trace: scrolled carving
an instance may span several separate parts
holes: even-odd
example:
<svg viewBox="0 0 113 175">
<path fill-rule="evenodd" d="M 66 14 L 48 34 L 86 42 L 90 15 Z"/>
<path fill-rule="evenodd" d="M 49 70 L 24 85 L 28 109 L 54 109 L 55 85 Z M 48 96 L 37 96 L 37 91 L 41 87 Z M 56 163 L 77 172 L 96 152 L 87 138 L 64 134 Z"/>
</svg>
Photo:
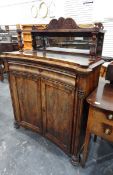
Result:
<svg viewBox="0 0 113 175">
<path fill-rule="evenodd" d="M 102 23 L 96 23 L 94 24 L 95 28 L 100 29 L 102 29 L 103 31 L 104 27 Z"/>
<path fill-rule="evenodd" d="M 23 77 L 27 79 L 32 79 L 33 81 L 37 81 L 38 80 L 40 76 L 36 74 L 25 72 L 15 71 L 11 71 L 11 72 L 14 76 L 20 78 L 18 77 Z"/>
<path fill-rule="evenodd" d="M 61 17 L 60 17 L 58 21 L 58 27 L 61 29 L 62 28 L 64 24 L 65 18 Z"/>
<path fill-rule="evenodd" d="M 58 23 L 57 19 L 52 19 L 48 25 L 47 29 L 58 29 Z"/>
<path fill-rule="evenodd" d="M 47 28 L 47 24 L 37 24 L 39 25 L 34 25 L 32 26 L 32 30 L 45 30 Z"/>
<path fill-rule="evenodd" d="M 51 82 L 55 84 L 56 84 L 56 88 L 58 84 L 58 86 L 61 85 L 66 88 L 65 89 L 66 91 L 67 89 L 70 93 L 75 90 L 75 86 L 73 86 L 64 82 L 64 81 L 59 80 L 55 80 L 51 78 L 45 76 L 41 76 L 41 79 L 44 80 Z"/>
<path fill-rule="evenodd" d="M 63 26 L 64 24 L 64 29 L 76 29 L 80 27 L 76 24 L 76 23 L 72 18 L 69 18 L 65 19 Z"/>
<path fill-rule="evenodd" d="M 80 27 L 76 24 L 76 22 L 71 18 L 66 18 L 66 19 L 62 17 L 61 16 L 58 20 L 56 19 L 52 19 L 48 25 L 47 30 L 54 29 L 76 29 Z"/>
</svg>

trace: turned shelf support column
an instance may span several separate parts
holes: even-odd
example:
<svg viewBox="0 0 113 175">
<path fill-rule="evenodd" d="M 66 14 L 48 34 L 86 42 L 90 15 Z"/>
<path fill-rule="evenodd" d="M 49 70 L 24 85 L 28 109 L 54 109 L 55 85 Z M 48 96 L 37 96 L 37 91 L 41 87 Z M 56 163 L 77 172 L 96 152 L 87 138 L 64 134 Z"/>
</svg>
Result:
<svg viewBox="0 0 113 175">
<path fill-rule="evenodd" d="M 23 46 L 22 37 L 22 33 L 21 29 L 17 29 L 18 38 L 18 42 L 19 52 L 23 52 Z"/>
<path fill-rule="evenodd" d="M 96 53 L 97 49 L 97 33 L 95 32 L 92 33 L 91 41 L 90 50 L 91 60 L 95 60 Z"/>
</svg>

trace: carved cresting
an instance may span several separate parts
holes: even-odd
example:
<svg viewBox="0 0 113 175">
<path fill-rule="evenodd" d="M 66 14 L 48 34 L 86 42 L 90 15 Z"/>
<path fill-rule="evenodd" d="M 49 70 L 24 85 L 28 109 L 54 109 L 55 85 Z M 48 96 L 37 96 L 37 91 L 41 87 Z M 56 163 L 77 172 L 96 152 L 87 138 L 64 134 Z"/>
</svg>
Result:
<svg viewBox="0 0 113 175">
<path fill-rule="evenodd" d="M 58 20 L 56 19 L 52 19 L 48 25 L 47 28 L 47 30 L 52 29 L 76 29 L 80 27 L 76 24 L 76 22 L 71 18 L 66 18 L 66 19 L 62 17 L 61 16 Z"/>
<path fill-rule="evenodd" d="M 79 27 L 75 21 L 71 18 L 65 18 L 61 17 L 58 19 L 52 19 L 48 25 L 44 28 L 43 29 L 39 29 L 37 26 L 33 26 L 32 29 L 32 44 L 33 50 L 36 50 L 36 44 L 38 45 L 38 47 L 37 49 L 41 47 L 42 47 L 44 51 L 46 50 L 46 46 L 48 47 L 49 43 L 47 46 L 48 37 L 64 37 L 62 36 L 68 37 L 72 37 L 70 36 L 77 37 L 88 37 L 88 46 L 90 47 L 90 51 L 89 52 L 91 57 L 90 58 L 92 61 L 96 59 L 96 56 L 100 56 L 102 55 L 102 51 L 104 35 L 104 31 L 102 31 L 103 29 L 104 28 L 102 23 L 96 23 L 92 25 L 92 27 L 87 28 L 83 27 Z M 36 36 L 39 36 L 38 38 L 39 42 L 40 43 L 41 39 L 43 41 L 42 44 L 39 44 L 36 43 L 36 38 L 37 40 Z"/>
</svg>

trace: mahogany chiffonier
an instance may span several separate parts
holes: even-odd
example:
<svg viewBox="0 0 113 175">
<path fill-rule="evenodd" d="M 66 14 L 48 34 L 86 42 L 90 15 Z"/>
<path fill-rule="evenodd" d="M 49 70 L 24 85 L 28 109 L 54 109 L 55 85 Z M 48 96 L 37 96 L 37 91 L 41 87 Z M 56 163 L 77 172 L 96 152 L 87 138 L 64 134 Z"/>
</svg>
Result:
<svg viewBox="0 0 113 175">
<path fill-rule="evenodd" d="M 87 118 L 87 106 L 85 100 L 88 95 L 97 87 L 100 71 L 101 64 L 104 62 L 100 58 L 102 46 L 104 31 L 97 26 L 93 28 L 85 29 L 79 28 L 75 22 L 71 19 L 66 19 L 61 18 L 60 20 L 53 20 L 48 26 L 47 30 L 39 30 L 34 27 L 32 31 L 33 41 L 33 49 L 38 48 L 38 50 L 19 52 L 4 53 L 0 55 L 1 58 L 6 62 L 8 66 L 9 82 L 12 101 L 14 111 L 15 123 L 16 127 L 22 126 L 33 130 L 39 133 L 43 136 L 49 139 L 56 144 L 67 154 L 72 157 L 72 163 L 75 164 L 79 161 L 79 156 L 80 150 L 84 140 L 84 136 Z M 88 36 L 92 37 L 90 41 L 92 49 L 89 53 L 85 50 L 86 51 L 80 53 L 74 52 L 74 48 L 70 51 L 69 45 L 74 43 L 75 36 L 82 37 L 82 35 L 87 38 Z M 40 38 L 36 36 L 42 37 L 41 43 L 43 44 L 43 47 L 39 46 L 39 41 L 35 41 L 35 37 Z M 60 47 L 66 45 L 66 49 Z M 67 29 L 63 30 L 63 25 Z M 55 43 L 55 39 L 58 41 L 56 45 Z M 52 43 L 55 47 L 50 47 Z M 68 39 L 64 39 L 64 37 L 69 37 Z M 60 37 L 59 41 L 57 37 Z"/>
</svg>

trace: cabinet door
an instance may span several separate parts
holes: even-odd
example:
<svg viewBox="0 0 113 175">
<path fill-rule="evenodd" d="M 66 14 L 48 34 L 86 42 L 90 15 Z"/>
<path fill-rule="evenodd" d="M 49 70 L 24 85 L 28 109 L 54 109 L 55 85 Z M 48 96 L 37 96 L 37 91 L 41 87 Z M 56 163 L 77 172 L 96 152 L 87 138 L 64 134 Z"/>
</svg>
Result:
<svg viewBox="0 0 113 175">
<path fill-rule="evenodd" d="M 71 140 L 72 134 L 73 117 L 74 103 L 74 88 L 71 87 L 64 83 L 56 81 L 46 80 L 42 80 L 42 85 L 41 83 L 42 91 L 42 105 L 43 119 L 43 123 L 44 135 L 55 143 L 65 151 L 65 152 L 70 153 Z"/>
<path fill-rule="evenodd" d="M 42 132 L 42 125 L 41 106 L 41 102 L 40 83 L 40 78 L 36 75 L 32 73 L 27 72 L 23 72 L 13 71 L 14 72 L 10 73 L 10 86 L 13 103 L 15 117 L 16 121 L 18 121 L 20 125 L 28 127 L 36 131 L 41 132 Z"/>
</svg>

